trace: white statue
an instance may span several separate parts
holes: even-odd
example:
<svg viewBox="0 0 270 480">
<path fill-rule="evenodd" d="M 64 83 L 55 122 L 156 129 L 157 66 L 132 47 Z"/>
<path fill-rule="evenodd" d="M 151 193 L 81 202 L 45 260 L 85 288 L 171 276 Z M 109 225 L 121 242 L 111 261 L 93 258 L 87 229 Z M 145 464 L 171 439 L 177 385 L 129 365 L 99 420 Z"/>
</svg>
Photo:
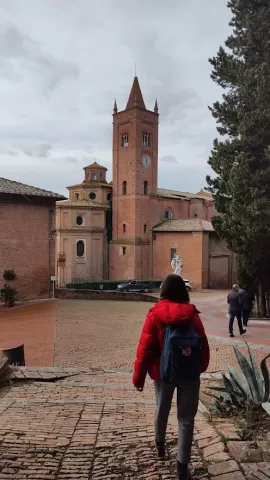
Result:
<svg viewBox="0 0 270 480">
<path fill-rule="evenodd" d="M 181 276 L 182 276 L 183 264 L 182 260 L 177 253 L 175 253 L 173 258 L 171 262 L 171 266 L 174 272 L 174 274 Z"/>
</svg>

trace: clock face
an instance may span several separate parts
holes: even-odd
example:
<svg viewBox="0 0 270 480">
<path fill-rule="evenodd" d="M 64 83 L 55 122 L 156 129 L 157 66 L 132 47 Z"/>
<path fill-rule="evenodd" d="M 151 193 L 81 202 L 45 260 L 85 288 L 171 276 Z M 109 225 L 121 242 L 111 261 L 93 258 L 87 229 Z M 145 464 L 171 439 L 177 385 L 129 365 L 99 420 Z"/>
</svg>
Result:
<svg viewBox="0 0 270 480">
<path fill-rule="evenodd" d="M 151 157 L 150 159 L 149 155 L 145 154 L 142 157 L 142 163 L 145 168 L 147 168 L 151 166 Z"/>
</svg>

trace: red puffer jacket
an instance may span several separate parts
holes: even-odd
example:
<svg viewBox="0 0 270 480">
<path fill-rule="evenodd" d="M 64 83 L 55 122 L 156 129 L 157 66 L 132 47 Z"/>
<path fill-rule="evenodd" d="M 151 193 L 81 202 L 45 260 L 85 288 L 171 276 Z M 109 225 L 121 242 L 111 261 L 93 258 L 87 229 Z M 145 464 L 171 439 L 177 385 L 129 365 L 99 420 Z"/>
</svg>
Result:
<svg viewBox="0 0 270 480">
<path fill-rule="evenodd" d="M 149 311 L 142 331 L 139 345 L 137 351 L 137 356 L 134 367 L 133 383 L 136 388 L 143 388 L 147 372 L 153 380 L 160 381 L 159 368 L 159 363 L 163 345 L 164 326 L 167 325 L 177 326 L 182 322 L 190 321 L 195 331 L 202 338 L 202 356 L 201 373 L 205 372 L 208 368 L 210 357 L 209 344 L 198 312 L 195 306 L 187 303 L 174 303 L 167 300 L 161 300 Z"/>
</svg>

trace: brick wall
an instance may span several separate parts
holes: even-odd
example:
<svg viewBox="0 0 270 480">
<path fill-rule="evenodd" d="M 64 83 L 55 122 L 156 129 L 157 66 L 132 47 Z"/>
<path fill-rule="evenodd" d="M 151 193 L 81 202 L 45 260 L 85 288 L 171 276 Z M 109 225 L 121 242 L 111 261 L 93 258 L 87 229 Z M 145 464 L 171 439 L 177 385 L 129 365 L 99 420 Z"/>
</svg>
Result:
<svg viewBox="0 0 270 480">
<path fill-rule="evenodd" d="M 176 249 L 180 257 L 183 261 L 183 278 L 190 280 L 192 288 L 202 288 L 206 285 L 203 285 L 203 232 L 193 232 L 156 232 L 156 239 L 153 243 L 153 278 L 157 280 L 163 280 L 168 274 L 172 273 L 171 262 L 171 250 L 172 248 Z"/>
<path fill-rule="evenodd" d="M 0 284 L 9 283 L 17 289 L 18 293 L 18 299 L 27 299 L 45 297 L 49 296 L 49 276 L 54 274 L 54 240 L 49 240 L 49 210 L 55 207 L 53 203 L 52 206 L 36 205 L 32 204 L 0 203 Z M 11 282 L 6 282 L 2 276 L 4 269 L 14 269 L 16 274 L 16 279 Z M 55 228 L 55 219 L 53 212 L 51 223 L 52 230 Z"/>
<path fill-rule="evenodd" d="M 56 297 L 63 299 L 79 299 L 116 301 L 135 301 L 155 303 L 159 300 L 158 296 L 154 297 L 154 296 L 132 292 L 105 291 L 78 290 L 66 289 L 57 289 L 56 292 Z"/>
</svg>

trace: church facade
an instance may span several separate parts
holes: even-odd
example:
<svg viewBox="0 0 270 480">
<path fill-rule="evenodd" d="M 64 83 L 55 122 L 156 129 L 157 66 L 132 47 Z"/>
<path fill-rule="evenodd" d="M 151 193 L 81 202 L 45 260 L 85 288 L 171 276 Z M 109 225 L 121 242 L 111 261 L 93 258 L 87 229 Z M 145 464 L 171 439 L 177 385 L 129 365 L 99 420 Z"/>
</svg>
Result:
<svg viewBox="0 0 270 480">
<path fill-rule="evenodd" d="M 86 168 L 83 183 L 68 188 L 70 200 L 57 202 L 56 215 L 57 240 L 56 240 L 58 283 L 62 286 L 73 280 L 84 279 L 102 280 L 147 279 L 163 280 L 166 275 L 172 272 L 171 261 L 176 252 L 183 262 L 183 278 L 190 280 L 192 288 L 227 288 L 231 285 L 234 275 L 234 263 L 233 258 L 226 245 L 215 233 L 210 220 L 215 213 L 214 203 L 210 194 L 201 190 L 195 194 L 158 188 L 158 140 L 159 118 L 158 105 L 156 101 L 153 111 L 146 108 L 137 77 L 135 77 L 125 110 L 119 111 L 115 102 L 113 114 L 113 181 L 108 183 L 106 177 L 106 169 L 95 162 Z"/>
</svg>

